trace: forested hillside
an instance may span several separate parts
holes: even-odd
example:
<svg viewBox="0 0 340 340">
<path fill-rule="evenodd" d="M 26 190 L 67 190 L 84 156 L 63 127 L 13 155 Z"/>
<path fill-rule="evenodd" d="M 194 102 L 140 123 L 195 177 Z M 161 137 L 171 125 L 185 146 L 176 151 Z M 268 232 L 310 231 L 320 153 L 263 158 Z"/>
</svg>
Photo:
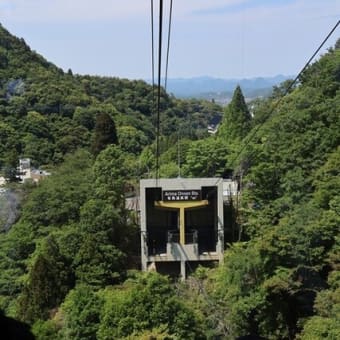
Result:
<svg viewBox="0 0 340 340">
<path fill-rule="evenodd" d="M 36 339 L 232 339 L 249 334 L 269 339 L 339 339 L 340 288 L 339 283 L 340 167 L 340 48 L 339 43 L 306 70 L 297 85 L 281 100 L 288 83 L 275 88 L 270 99 L 256 100 L 247 107 L 240 87 L 236 88 L 232 101 L 224 110 L 217 135 L 207 136 L 207 126 L 211 120 L 222 116 L 222 108 L 212 103 L 195 100 L 179 100 L 162 92 L 160 175 L 166 177 L 177 177 L 179 160 L 182 176 L 223 176 L 233 174 L 239 179 L 242 189 L 240 201 L 235 203 L 235 229 L 226 250 L 224 264 L 217 268 L 199 268 L 183 284 L 155 273 L 142 273 L 137 270 L 140 243 L 137 215 L 125 209 L 125 196 L 141 177 L 154 176 L 155 166 L 153 88 L 141 81 L 74 75 L 71 70 L 65 73 L 30 50 L 23 40 L 17 39 L 0 26 L 0 166 L 9 183 L 5 187 L 20 198 L 19 216 L 13 225 L 2 229 L 0 236 L 0 308 L 7 316 L 29 324 Z M 19 157 L 30 157 L 34 165 L 48 168 L 52 174 L 37 185 L 15 183 L 15 170 Z"/>
<path fill-rule="evenodd" d="M 71 70 L 65 73 L 29 48 L 22 39 L 11 36 L 4 28 L 0 26 L 0 96 L 1 132 L 0 167 L 13 166 L 18 156 L 30 157 L 36 165 L 57 164 L 63 161 L 65 154 L 74 152 L 78 148 L 90 146 L 97 113 L 106 113 L 114 120 L 122 150 L 136 154 L 145 146 L 152 143 L 154 139 L 154 116 L 152 87 L 141 81 L 132 81 L 115 78 L 73 75 Z M 177 135 L 177 128 L 179 124 L 183 127 L 181 133 L 190 138 L 196 138 L 205 134 L 210 121 L 222 116 L 220 107 L 209 102 L 196 100 L 184 101 L 169 97 L 163 90 L 161 105 L 162 124 L 161 131 L 164 136 Z"/>
</svg>

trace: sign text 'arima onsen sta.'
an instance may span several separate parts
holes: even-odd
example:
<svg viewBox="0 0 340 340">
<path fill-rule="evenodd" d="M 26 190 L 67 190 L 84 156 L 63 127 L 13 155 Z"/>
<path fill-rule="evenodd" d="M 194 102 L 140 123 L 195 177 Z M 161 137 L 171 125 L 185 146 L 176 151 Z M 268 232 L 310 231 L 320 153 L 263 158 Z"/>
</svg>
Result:
<svg viewBox="0 0 340 340">
<path fill-rule="evenodd" d="M 163 191 L 163 198 L 162 196 L 163 201 L 191 201 L 200 200 L 201 198 L 201 191 L 199 190 L 165 190 L 167 191 Z"/>
</svg>

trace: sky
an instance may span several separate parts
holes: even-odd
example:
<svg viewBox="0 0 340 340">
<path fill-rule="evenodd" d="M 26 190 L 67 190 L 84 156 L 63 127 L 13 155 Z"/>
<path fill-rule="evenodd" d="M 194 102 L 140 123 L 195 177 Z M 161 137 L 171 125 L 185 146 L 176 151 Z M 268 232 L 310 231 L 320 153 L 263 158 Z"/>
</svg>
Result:
<svg viewBox="0 0 340 340">
<path fill-rule="evenodd" d="M 186 78 L 204 76 L 223 78 L 237 78 L 268 77 L 280 74 L 292 76 L 297 74 L 340 18 L 340 0 L 173 0 L 173 6 L 168 73 L 168 78 Z M 151 0 L 0 0 L 0 23 L 13 34 L 24 39 L 31 48 L 66 71 L 70 68 L 74 73 L 117 77 L 133 79 L 150 79 L 152 73 L 151 52 Z M 164 30 L 162 54 L 166 53 L 167 32 L 170 0 L 164 0 Z M 154 0 L 155 49 L 158 45 L 158 12 L 159 0 Z M 339 26 L 320 53 L 324 54 L 340 37 Z M 162 66 L 164 75 L 165 63 L 163 57 Z"/>
</svg>

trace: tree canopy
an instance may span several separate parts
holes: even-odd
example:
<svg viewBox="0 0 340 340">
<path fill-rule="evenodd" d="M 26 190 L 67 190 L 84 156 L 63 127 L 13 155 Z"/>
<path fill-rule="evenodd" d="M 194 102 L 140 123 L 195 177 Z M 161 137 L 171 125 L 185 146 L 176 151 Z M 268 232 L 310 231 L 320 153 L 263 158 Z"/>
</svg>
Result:
<svg viewBox="0 0 340 340">
<path fill-rule="evenodd" d="M 251 116 L 241 89 L 238 85 L 235 90 L 231 101 L 226 108 L 223 117 L 221 126 L 218 133 L 230 142 L 236 139 L 240 140 L 246 136 L 250 129 L 251 125 Z"/>
</svg>

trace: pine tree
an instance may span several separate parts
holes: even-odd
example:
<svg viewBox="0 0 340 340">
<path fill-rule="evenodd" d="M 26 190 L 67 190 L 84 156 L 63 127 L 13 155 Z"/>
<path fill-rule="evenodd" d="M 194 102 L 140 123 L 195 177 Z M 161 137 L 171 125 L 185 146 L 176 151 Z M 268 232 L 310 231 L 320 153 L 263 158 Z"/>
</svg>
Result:
<svg viewBox="0 0 340 340">
<path fill-rule="evenodd" d="M 106 113 L 99 113 L 96 117 L 95 132 L 94 139 L 92 145 L 92 153 L 96 156 L 107 146 L 111 144 L 118 144 L 118 140 L 117 135 L 115 124 L 112 118 Z"/>
<path fill-rule="evenodd" d="M 246 103 L 240 86 L 237 86 L 234 92 L 232 99 L 230 103 L 227 107 L 224 114 L 221 127 L 219 133 L 222 137 L 228 141 L 233 141 L 238 138 L 243 138 L 250 131 L 250 126 L 251 116 Z"/>
</svg>

